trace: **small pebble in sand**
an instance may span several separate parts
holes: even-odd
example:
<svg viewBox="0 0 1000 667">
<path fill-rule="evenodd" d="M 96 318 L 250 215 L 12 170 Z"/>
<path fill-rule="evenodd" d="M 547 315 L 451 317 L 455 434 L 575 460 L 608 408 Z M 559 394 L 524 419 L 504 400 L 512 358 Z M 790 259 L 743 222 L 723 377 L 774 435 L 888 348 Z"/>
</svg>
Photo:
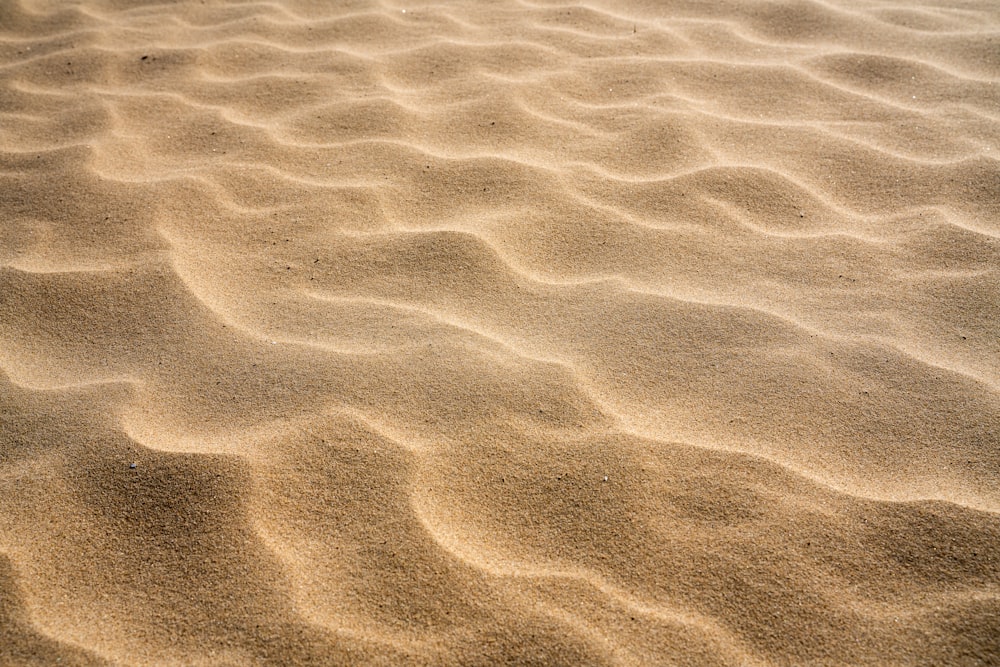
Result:
<svg viewBox="0 0 1000 667">
<path fill-rule="evenodd" d="M 129 464 L 129 468 L 132 469 L 136 469 L 137 467 L 137 463 L 135 462 L 133 462 Z"/>
</svg>

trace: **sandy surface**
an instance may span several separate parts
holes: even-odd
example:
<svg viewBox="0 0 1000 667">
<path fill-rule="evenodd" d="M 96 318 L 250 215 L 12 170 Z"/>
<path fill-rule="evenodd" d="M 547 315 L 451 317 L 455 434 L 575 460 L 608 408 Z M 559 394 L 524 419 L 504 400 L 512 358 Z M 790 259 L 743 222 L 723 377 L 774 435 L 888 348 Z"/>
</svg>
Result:
<svg viewBox="0 0 1000 667">
<path fill-rule="evenodd" d="M 0 3 L 0 665 L 69 665 L 727 665 L 1000 664 L 1000 6 L 990 0 L 934 4 L 827 0 L 620 2 L 167 2 L 5 0 Z"/>
</svg>

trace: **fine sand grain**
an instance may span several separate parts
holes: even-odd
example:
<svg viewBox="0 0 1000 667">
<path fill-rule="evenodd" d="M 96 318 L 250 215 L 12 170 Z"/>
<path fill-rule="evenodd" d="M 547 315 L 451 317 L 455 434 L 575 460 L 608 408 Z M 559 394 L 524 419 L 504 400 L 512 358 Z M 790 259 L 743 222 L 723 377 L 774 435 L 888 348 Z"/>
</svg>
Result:
<svg viewBox="0 0 1000 667">
<path fill-rule="evenodd" d="M 1000 665 L 1000 5 L 994 1 L 702 0 L 543 2 L 0 0 L 0 665 Z"/>
</svg>

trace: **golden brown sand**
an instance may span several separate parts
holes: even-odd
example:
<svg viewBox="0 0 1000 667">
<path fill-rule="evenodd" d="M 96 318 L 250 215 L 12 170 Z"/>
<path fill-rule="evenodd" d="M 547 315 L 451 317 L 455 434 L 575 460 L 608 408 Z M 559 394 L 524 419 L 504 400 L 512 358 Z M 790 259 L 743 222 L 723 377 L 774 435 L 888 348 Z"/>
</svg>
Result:
<svg viewBox="0 0 1000 667">
<path fill-rule="evenodd" d="M 5 0 L 0 3 L 0 665 L 667 665 L 1000 665 L 1000 5 L 991 0 L 934 4 L 843 0 L 483 2 Z"/>
</svg>

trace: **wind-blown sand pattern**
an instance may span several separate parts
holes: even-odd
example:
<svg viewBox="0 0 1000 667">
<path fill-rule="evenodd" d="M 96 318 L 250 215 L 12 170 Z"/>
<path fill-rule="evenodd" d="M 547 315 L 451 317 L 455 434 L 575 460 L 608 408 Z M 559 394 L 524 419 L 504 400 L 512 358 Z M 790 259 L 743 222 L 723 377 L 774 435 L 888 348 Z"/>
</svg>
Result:
<svg viewBox="0 0 1000 667">
<path fill-rule="evenodd" d="M 828 0 L 625 2 L 169 2 L 5 0 L 0 18 L 0 665 L 69 665 L 716 665 L 1000 664 L 1000 6 L 989 0 L 946 5 Z"/>
</svg>

